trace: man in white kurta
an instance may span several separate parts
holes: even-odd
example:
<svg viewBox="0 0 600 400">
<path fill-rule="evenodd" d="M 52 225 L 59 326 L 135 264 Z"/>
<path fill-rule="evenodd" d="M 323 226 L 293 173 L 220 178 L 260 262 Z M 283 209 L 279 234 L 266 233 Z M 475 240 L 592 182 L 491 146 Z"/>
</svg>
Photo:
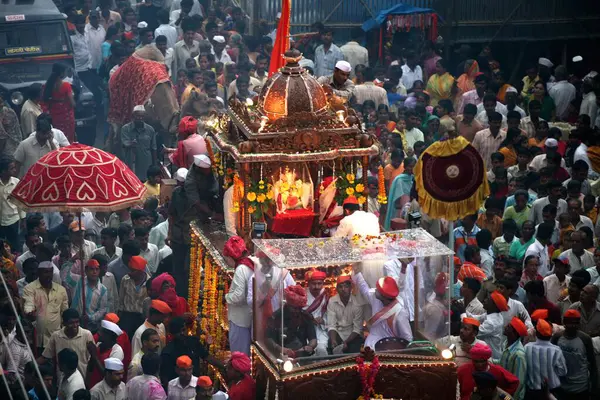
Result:
<svg viewBox="0 0 600 400">
<path fill-rule="evenodd" d="M 394 259 L 386 262 L 383 267 L 385 276 L 389 276 L 395 279 L 400 291 L 398 298 L 401 302 L 408 312 L 410 322 L 414 322 L 414 272 L 416 260 L 408 263 L 402 262 L 398 259 Z M 419 277 L 420 285 L 420 290 L 424 289 L 423 277 L 421 273 Z"/>
<path fill-rule="evenodd" d="M 317 339 L 317 347 L 315 350 L 316 356 L 325 356 L 328 354 L 327 350 L 328 340 L 326 316 L 328 301 L 328 295 L 323 286 L 326 277 L 326 273 L 318 270 L 307 271 L 306 278 L 309 286 L 306 290 L 307 296 L 307 304 L 303 309 L 313 316 L 313 322 L 315 326 L 315 330 Z"/>
<path fill-rule="evenodd" d="M 380 278 L 377 283 L 376 289 L 370 289 L 367 283 L 360 272 L 353 275 L 352 280 L 364 297 L 369 300 L 372 310 L 373 316 L 366 322 L 370 332 L 365 342 L 365 346 L 374 349 L 377 342 L 382 339 L 392 337 L 401 338 L 411 342 L 413 337 L 409 322 L 408 313 L 400 304 L 397 299 L 399 290 L 395 280 L 390 277 Z"/>
</svg>

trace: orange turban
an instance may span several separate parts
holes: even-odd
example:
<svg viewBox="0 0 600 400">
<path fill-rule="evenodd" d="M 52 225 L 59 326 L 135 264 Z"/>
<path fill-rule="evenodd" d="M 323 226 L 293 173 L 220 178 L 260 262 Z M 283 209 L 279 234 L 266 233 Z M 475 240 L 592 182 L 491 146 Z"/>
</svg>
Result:
<svg viewBox="0 0 600 400">
<path fill-rule="evenodd" d="M 454 266 L 458 266 L 462 265 L 462 263 L 459 257 L 455 256 L 454 256 L 453 260 L 454 262 Z"/>
<path fill-rule="evenodd" d="M 133 270 L 141 271 L 145 271 L 147 263 L 147 262 L 143 257 L 139 256 L 132 256 L 130 259 L 128 266 Z"/>
<path fill-rule="evenodd" d="M 197 127 L 198 123 L 197 119 L 191 116 L 186 116 L 181 119 L 178 127 L 179 133 L 184 134 L 188 136 L 197 132 Z"/>
<path fill-rule="evenodd" d="M 500 292 L 496 291 L 495 291 L 490 295 L 492 300 L 501 312 L 508 311 L 508 304 L 506 299 Z"/>
<path fill-rule="evenodd" d="M 100 265 L 98 261 L 94 259 L 90 259 L 87 263 L 86 265 L 90 267 L 94 267 L 98 268 Z"/>
<path fill-rule="evenodd" d="M 223 255 L 230 257 L 236 261 L 243 257 L 248 251 L 245 243 L 243 239 L 239 236 L 231 236 L 225 244 L 223 251 Z"/>
<path fill-rule="evenodd" d="M 376 288 L 384 297 L 393 299 L 397 297 L 399 293 L 399 289 L 396 282 L 394 278 L 387 276 L 378 280 L 376 284 Z"/>
<path fill-rule="evenodd" d="M 318 280 L 325 280 L 327 275 L 326 274 L 326 273 L 319 270 L 314 269 L 309 271 L 308 271 L 306 275 L 307 279 L 308 282 Z"/>
<path fill-rule="evenodd" d="M 351 281 L 351 276 L 349 275 L 341 275 L 337 278 L 336 282 L 337 284 L 341 284 L 342 283 Z"/>
<path fill-rule="evenodd" d="M 478 343 L 471 347 L 469 354 L 472 360 L 487 360 L 492 357 L 492 351 L 490 347 L 486 344 L 484 343 Z"/>
<path fill-rule="evenodd" d="M 249 357 L 245 354 L 241 352 L 232 352 L 230 360 L 232 368 L 243 374 L 249 373 L 251 369 L 251 362 Z"/>
<path fill-rule="evenodd" d="M 118 323 L 120 320 L 120 318 L 114 313 L 107 313 L 103 319 L 113 323 L 118 324 Z"/>
<path fill-rule="evenodd" d="M 579 311 L 572 309 L 568 309 L 564 314 L 564 318 L 575 319 L 580 319 L 581 317 L 581 315 Z"/>
<path fill-rule="evenodd" d="M 151 308 L 156 310 L 163 314 L 170 314 L 172 311 L 168 304 L 163 301 L 159 300 L 152 300 L 151 304 Z"/>
<path fill-rule="evenodd" d="M 477 319 L 466 317 L 461 321 L 465 324 L 469 324 L 478 327 L 480 326 L 480 323 Z"/>
<path fill-rule="evenodd" d="M 532 322 L 533 321 L 535 321 L 543 319 L 548 319 L 549 315 L 549 313 L 547 309 L 536 309 L 531 315 Z"/>
<path fill-rule="evenodd" d="M 210 377 L 206 376 L 199 376 L 197 382 L 197 386 L 203 388 L 211 388 L 213 384 L 213 383 Z"/>
<path fill-rule="evenodd" d="M 541 335 L 545 337 L 551 337 L 552 335 L 552 325 L 548 322 L 542 319 L 539 319 L 536 325 L 536 329 L 540 334 Z"/>
<path fill-rule="evenodd" d="M 523 322 L 519 318 L 515 316 L 511 320 L 509 324 L 512 326 L 519 335 L 519 336 L 523 337 L 527 336 L 528 333 L 527 328 Z"/>
<path fill-rule="evenodd" d="M 293 286 L 289 286 L 285 288 L 284 292 L 284 296 L 286 301 L 288 305 L 295 307 L 301 308 L 307 305 L 307 296 L 305 290 L 302 286 L 298 285 Z"/>
<path fill-rule="evenodd" d="M 179 368 L 188 368 L 192 367 L 192 362 L 191 358 L 185 355 L 183 356 L 181 356 L 176 359 L 176 366 Z"/>
</svg>

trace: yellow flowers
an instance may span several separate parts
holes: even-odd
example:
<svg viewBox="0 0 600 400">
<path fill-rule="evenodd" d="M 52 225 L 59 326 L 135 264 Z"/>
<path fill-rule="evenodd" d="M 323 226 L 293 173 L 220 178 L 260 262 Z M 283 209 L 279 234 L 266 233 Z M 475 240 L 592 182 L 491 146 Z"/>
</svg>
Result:
<svg viewBox="0 0 600 400">
<path fill-rule="evenodd" d="M 367 199 L 363 196 L 359 196 L 357 200 L 360 205 L 364 204 L 366 200 Z"/>
<path fill-rule="evenodd" d="M 269 190 L 266 195 L 267 199 L 269 200 L 273 199 L 273 197 L 274 195 L 272 190 Z"/>
<path fill-rule="evenodd" d="M 359 193 L 363 193 L 365 189 L 363 184 L 360 183 L 356 185 L 356 192 Z"/>
<path fill-rule="evenodd" d="M 289 190 L 290 188 L 289 184 L 287 182 L 283 182 L 285 183 L 282 183 L 281 187 L 281 191 L 284 192 Z"/>
<path fill-rule="evenodd" d="M 258 203 L 264 203 L 264 202 L 266 199 L 266 195 L 262 193 L 258 195 L 256 200 L 257 200 Z"/>
<path fill-rule="evenodd" d="M 347 189 L 346 187 L 346 193 L 349 197 L 350 196 L 354 195 L 355 191 L 352 187 L 348 187 Z"/>
<path fill-rule="evenodd" d="M 355 179 L 355 175 L 351 173 L 347 173 L 349 174 L 346 174 L 346 178 L 349 183 L 352 184 L 354 183 Z"/>
<path fill-rule="evenodd" d="M 251 214 L 255 213 L 256 211 L 256 210 L 253 206 L 249 206 L 248 208 L 248 212 Z"/>
<path fill-rule="evenodd" d="M 252 192 L 248 192 L 247 196 L 247 200 L 251 202 L 255 201 L 257 197 L 256 194 L 257 193 Z"/>
</svg>

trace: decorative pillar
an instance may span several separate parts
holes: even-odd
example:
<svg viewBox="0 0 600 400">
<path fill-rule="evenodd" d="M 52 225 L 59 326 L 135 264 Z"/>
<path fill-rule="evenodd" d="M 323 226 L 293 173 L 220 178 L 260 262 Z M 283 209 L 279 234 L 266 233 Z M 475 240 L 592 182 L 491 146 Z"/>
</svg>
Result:
<svg viewBox="0 0 600 400">
<path fill-rule="evenodd" d="M 364 211 L 368 211 L 368 173 L 369 161 L 369 157 L 365 155 L 365 156 L 362 157 L 362 179 L 363 185 L 367 194 L 364 195 L 367 199 L 363 205 L 363 209 Z"/>
</svg>

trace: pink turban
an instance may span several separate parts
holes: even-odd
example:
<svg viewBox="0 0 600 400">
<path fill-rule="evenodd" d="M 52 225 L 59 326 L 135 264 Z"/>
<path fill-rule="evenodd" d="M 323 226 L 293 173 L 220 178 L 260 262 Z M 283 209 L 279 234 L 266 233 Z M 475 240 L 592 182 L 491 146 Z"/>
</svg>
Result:
<svg viewBox="0 0 600 400">
<path fill-rule="evenodd" d="M 191 116 L 186 116 L 181 119 L 179 124 L 178 129 L 180 133 L 185 135 L 188 136 L 197 132 L 197 127 L 198 123 L 197 119 Z"/>
<path fill-rule="evenodd" d="M 241 352 L 231 352 L 231 364 L 234 369 L 242 374 L 246 374 L 250 372 L 251 368 L 251 362 L 249 357 L 245 354 Z"/>
<path fill-rule="evenodd" d="M 288 305 L 295 307 L 301 308 L 307 305 L 307 297 L 305 289 L 299 285 L 295 285 L 293 286 L 289 286 L 285 288 L 284 293 L 285 299 Z"/>
<path fill-rule="evenodd" d="M 167 273 L 163 273 L 158 276 L 152 280 L 151 288 L 155 293 L 159 294 L 159 299 L 167 303 L 171 308 L 175 308 L 177 305 L 177 295 L 175 289 L 176 283 L 174 279 L 171 275 Z M 173 286 L 163 292 L 162 287 L 164 282 L 169 282 Z"/>
</svg>

